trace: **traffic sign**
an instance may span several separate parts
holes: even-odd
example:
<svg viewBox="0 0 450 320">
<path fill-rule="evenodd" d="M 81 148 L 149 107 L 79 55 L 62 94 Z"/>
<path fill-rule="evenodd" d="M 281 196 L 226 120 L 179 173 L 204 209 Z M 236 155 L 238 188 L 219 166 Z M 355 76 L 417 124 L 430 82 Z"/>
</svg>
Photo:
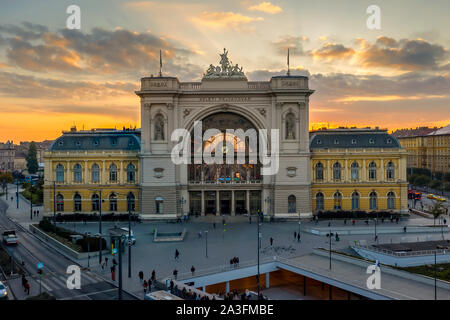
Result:
<svg viewBox="0 0 450 320">
<path fill-rule="evenodd" d="M 113 248 L 112 250 L 112 254 L 116 254 L 117 252 L 117 248 Z"/>
<path fill-rule="evenodd" d="M 128 246 L 131 247 L 132 245 L 132 240 L 128 240 Z"/>
<path fill-rule="evenodd" d="M 37 265 L 37 269 L 42 269 L 44 266 L 45 265 L 41 262 L 38 262 Z"/>
</svg>

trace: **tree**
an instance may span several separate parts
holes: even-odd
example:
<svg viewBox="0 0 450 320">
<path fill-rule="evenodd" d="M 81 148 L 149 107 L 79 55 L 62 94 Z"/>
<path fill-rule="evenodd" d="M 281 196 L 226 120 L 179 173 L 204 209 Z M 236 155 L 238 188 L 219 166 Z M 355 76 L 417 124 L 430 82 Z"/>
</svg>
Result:
<svg viewBox="0 0 450 320">
<path fill-rule="evenodd" d="M 8 183 L 11 183 L 15 180 L 10 172 L 6 172 L 4 173 L 0 173 L 0 183 L 2 187 L 4 193 L 6 187 Z"/>
<path fill-rule="evenodd" d="M 444 190 L 446 191 L 450 191 L 450 182 L 446 182 L 444 185 Z"/>
<path fill-rule="evenodd" d="M 430 211 L 429 213 L 434 216 L 434 224 L 435 226 L 435 221 L 440 215 L 445 214 L 445 209 L 442 204 L 442 203 L 436 200 L 432 201 L 434 202 L 433 206 Z"/>
<path fill-rule="evenodd" d="M 35 174 L 38 170 L 39 167 L 37 159 L 37 154 L 36 145 L 34 141 L 33 140 L 30 144 L 27 157 L 26 159 L 27 163 L 27 167 L 29 174 Z"/>
<path fill-rule="evenodd" d="M 446 173 L 445 172 L 444 179 L 446 182 L 450 182 L 450 172 Z"/>
<path fill-rule="evenodd" d="M 433 180 L 432 182 L 431 180 L 430 186 L 431 188 L 436 190 L 441 189 L 442 185 L 441 181 L 437 180 Z"/>
<path fill-rule="evenodd" d="M 429 176 L 422 175 L 418 175 L 414 180 L 414 185 L 421 186 L 426 186 L 430 183 L 431 179 Z"/>
</svg>

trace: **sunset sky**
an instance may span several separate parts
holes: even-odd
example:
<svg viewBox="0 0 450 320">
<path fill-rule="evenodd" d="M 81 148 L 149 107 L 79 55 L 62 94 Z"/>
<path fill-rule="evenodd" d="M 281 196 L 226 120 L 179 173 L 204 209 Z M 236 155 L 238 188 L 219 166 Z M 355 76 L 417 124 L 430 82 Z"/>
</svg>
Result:
<svg viewBox="0 0 450 320">
<path fill-rule="evenodd" d="M 286 50 L 290 48 L 291 74 L 309 75 L 311 88 L 317 91 L 310 100 L 310 120 L 312 129 L 324 126 L 377 126 L 390 129 L 421 126 L 442 126 L 450 123 L 450 18 L 450 1 L 446 0 L 318 0 L 314 1 L 288 0 L 188 0 L 140 1 L 106 0 L 67 1 L 63 0 L 0 0 L 0 142 L 53 139 L 75 124 L 79 128 L 140 126 L 139 99 L 133 92 L 138 89 L 140 77 L 158 74 L 159 50 L 163 51 L 163 75 L 177 76 L 180 81 L 198 81 L 210 64 L 218 64 L 220 51 L 226 46 L 230 60 L 242 66 L 249 80 L 269 80 L 272 75 L 286 74 Z M 67 30 L 66 25 L 66 9 L 71 3 L 81 7 L 81 30 Z M 381 30 L 369 30 L 366 25 L 368 6 L 373 4 L 381 7 Z"/>
</svg>

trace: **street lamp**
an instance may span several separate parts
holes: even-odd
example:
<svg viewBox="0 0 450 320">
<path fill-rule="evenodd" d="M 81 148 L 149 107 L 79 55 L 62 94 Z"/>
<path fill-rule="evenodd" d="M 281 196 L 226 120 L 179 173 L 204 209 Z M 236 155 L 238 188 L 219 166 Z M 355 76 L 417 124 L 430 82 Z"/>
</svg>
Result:
<svg viewBox="0 0 450 320">
<path fill-rule="evenodd" d="M 208 258 L 208 231 L 205 231 L 206 246 L 206 258 Z"/>
<path fill-rule="evenodd" d="M 130 202 L 129 204 L 127 200 L 128 211 L 128 251 L 128 278 L 131 278 L 131 248 L 132 244 L 131 239 L 131 204 Z"/>
<path fill-rule="evenodd" d="M 16 182 L 17 187 L 16 196 L 16 204 L 18 210 L 19 208 L 19 180 L 17 177 Z"/>
<path fill-rule="evenodd" d="M 100 189 L 89 189 L 91 190 L 99 193 L 99 204 L 98 208 L 99 210 L 99 241 L 99 264 L 101 264 L 102 260 L 102 190 Z"/>
<path fill-rule="evenodd" d="M 260 213 L 259 210 L 257 214 L 258 214 L 257 229 L 257 272 L 257 284 L 258 300 L 260 296 L 260 247 L 261 235 L 260 228 L 261 222 Z"/>
<path fill-rule="evenodd" d="M 301 223 L 300 216 L 300 212 L 298 212 L 298 238 L 297 238 L 299 243 L 300 240 L 300 235 Z"/>
<path fill-rule="evenodd" d="M 329 238 L 329 268 L 331 271 L 331 239 L 334 234 L 331 232 L 331 228 L 329 232 L 327 235 Z"/>
<path fill-rule="evenodd" d="M 32 199 L 33 194 L 32 193 L 32 187 L 30 187 L 30 220 L 34 219 L 33 218 L 33 216 L 32 213 L 33 215 L 32 208 L 33 208 Z"/>
</svg>

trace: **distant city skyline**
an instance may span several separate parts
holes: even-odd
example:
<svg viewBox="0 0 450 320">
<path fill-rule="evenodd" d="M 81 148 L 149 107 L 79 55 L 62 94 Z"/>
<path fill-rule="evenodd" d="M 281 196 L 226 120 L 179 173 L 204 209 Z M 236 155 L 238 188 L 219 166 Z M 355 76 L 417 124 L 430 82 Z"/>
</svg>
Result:
<svg viewBox="0 0 450 320">
<path fill-rule="evenodd" d="M 289 47 L 291 75 L 309 75 L 311 89 L 317 90 L 310 100 L 310 128 L 348 126 L 386 128 L 390 131 L 402 128 L 445 126 L 450 123 L 450 76 L 449 37 L 450 23 L 445 13 L 450 11 L 450 2 L 437 0 L 431 5 L 419 0 L 403 1 L 376 1 L 381 10 L 381 30 L 369 30 L 366 25 L 368 1 L 345 0 L 339 1 L 325 0 L 318 2 L 279 0 L 233 0 L 225 2 L 168 0 L 164 1 L 76 1 L 81 10 L 81 30 L 69 30 L 65 28 L 67 2 L 48 0 L 37 2 L 0 0 L 0 112 L 3 120 L 0 126 L 0 141 L 40 141 L 54 139 L 74 125 L 80 128 L 140 126 L 140 102 L 134 91 L 139 88 L 139 78 L 159 74 L 159 50 L 163 56 L 163 75 L 177 76 L 180 81 L 199 81 L 210 64 L 217 64 L 221 52 L 225 46 L 234 64 L 238 62 L 250 81 L 268 81 L 271 76 L 286 74 L 286 54 Z"/>
</svg>

